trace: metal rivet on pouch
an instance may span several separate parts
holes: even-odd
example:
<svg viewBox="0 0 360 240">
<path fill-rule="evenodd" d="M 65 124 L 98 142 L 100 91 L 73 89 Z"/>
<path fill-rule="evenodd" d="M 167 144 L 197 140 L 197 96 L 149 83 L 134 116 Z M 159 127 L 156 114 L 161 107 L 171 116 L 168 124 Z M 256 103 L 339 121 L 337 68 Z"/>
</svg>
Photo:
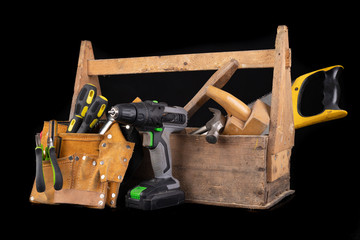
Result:
<svg viewBox="0 0 360 240">
<path fill-rule="evenodd" d="M 102 147 L 106 147 L 106 143 L 104 143 L 103 142 Z"/>
<path fill-rule="evenodd" d="M 127 150 L 128 149 L 130 149 L 132 148 L 128 145 L 126 145 Z"/>
<path fill-rule="evenodd" d="M 99 201 L 98 204 L 98 205 L 102 206 L 103 205 L 103 201 Z"/>
<path fill-rule="evenodd" d="M 128 160 L 125 158 L 122 160 L 125 162 Z"/>
<path fill-rule="evenodd" d="M 104 179 L 105 177 L 105 175 L 101 175 L 101 179 Z"/>
<path fill-rule="evenodd" d="M 77 156 L 75 156 L 75 161 L 78 161 L 79 159 L 79 157 Z"/>
<path fill-rule="evenodd" d="M 83 155 L 82 160 L 86 160 L 86 156 L 84 156 Z"/>
<path fill-rule="evenodd" d="M 96 166 L 96 161 L 93 161 L 92 164 L 94 166 Z"/>
<path fill-rule="evenodd" d="M 104 165 L 104 161 L 100 161 L 100 165 Z"/>
<path fill-rule="evenodd" d="M 119 174 L 118 179 L 121 180 L 122 178 L 121 174 L 120 176 Z"/>
<path fill-rule="evenodd" d="M 69 156 L 68 160 L 69 158 L 69 160 L 73 160 L 73 156 Z"/>
<path fill-rule="evenodd" d="M 34 201 L 34 197 L 32 195 L 30 198 L 31 201 Z"/>
<path fill-rule="evenodd" d="M 105 195 L 104 197 L 104 194 L 100 194 L 100 198 L 103 199 L 104 199 Z"/>
<path fill-rule="evenodd" d="M 108 139 L 111 139 L 112 137 L 111 133 L 110 135 L 109 133 L 107 136 Z"/>
<path fill-rule="evenodd" d="M 115 198 L 116 194 L 114 193 L 112 193 L 111 197 L 112 195 L 112 198 Z"/>
<path fill-rule="evenodd" d="M 111 199 L 110 204 L 113 205 L 114 203 L 113 199 L 112 201 Z"/>
</svg>

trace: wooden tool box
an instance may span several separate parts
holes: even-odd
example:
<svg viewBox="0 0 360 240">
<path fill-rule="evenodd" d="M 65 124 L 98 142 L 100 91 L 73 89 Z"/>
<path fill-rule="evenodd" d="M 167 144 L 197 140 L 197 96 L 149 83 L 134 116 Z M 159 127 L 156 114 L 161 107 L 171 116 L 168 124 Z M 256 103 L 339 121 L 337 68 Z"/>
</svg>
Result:
<svg viewBox="0 0 360 240">
<path fill-rule="evenodd" d="M 107 75 L 164 72 L 215 70 L 232 59 L 236 59 L 239 63 L 239 69 L 246 68 L 273 68 L 273 79 L 269 135 L 220 135 L 217 144 L 206 143 L 205 136 L 190 135 L 186 133 L 172 134 L 171 141 L 173 164 L 173 176 L 179 180 L 186 197 L 186 201 L 195 203 L 255 209 L 268 209 L 285 197 L 293 193 L 290 189 L 290 160 L 291 150 L 294 144 L 294 128 L 291 93 L 291 78 L 290 74 L 291 62 L 291 54 L 288 41 L 288 30 L 286 26 L 279 26 L 277 30 L 275 49 L 263 50 L 224 52 L 145 57 L 94 60 L 91 42 L 82 40 L 70 117 L 73 115 L 76 98 L 83 84 L 91 83 L 97 86 L 99 96 L 101 93 L 98 75 Z M 147 173 L 152 172 L 149 161 L 145 161 L 142 167 Z M 190 128 L 185 132 L 191 132 Z"/>
</svg>

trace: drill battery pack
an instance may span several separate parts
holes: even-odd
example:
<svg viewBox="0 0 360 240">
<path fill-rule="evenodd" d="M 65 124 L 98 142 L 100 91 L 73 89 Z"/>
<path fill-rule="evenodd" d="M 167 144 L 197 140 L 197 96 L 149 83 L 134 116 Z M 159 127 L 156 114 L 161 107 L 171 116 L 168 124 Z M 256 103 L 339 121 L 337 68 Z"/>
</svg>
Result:
<svg viewBox="0 0 360 240">
<path fill-rule="evenodd" d="M 155 178 L 148 181 L 143 182 L 134 188 L 128 191 L 125 201 L 126 207 L 134 208 L 144 210 L 154 210 L 174 206 L 178 205 L 183 203 L 185 199 L 185 195 L 183 191 L 179 188 L 172 189 L 168 189 L 168 185 L 176 183 L 172 178 L 165 179 L 159 178 Z"/>
</svg>

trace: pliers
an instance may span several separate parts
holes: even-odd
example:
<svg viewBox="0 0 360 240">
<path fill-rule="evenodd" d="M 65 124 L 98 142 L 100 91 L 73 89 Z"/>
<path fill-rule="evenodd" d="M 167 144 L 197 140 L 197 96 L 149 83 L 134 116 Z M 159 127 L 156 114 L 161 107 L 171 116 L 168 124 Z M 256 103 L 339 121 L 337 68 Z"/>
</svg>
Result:
<svg viewBox="0 0 360 240">
<path fill-rule="evenodd" d="M 35 147 L 36 165 L 36 188 L 38 192 L 44 192 L 46 188 L 45 185 L 43 170 L 43 161 L 49 160 L 53 171 L 53 175 L 54 189 L 57 190 L 61 190 L 63 185 L 63 178 L 57 161 L 55 149 L 53 142 L 54 142 L 53 137 L 54 135 L 50 132 L 52 128 L 50 126 L 49 135 L 47 142 L 47 146 L 44 151 L 43 145 L 41 144 L 41 140 L 40 133 L 35 134 L 36 149 Z"/>
</svg>

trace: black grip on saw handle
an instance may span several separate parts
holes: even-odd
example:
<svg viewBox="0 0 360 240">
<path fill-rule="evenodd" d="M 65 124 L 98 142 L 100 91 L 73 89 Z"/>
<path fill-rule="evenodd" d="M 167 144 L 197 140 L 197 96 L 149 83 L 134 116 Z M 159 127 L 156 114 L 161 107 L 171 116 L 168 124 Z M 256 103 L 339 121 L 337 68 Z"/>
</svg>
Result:
<svg viewBox="0 0 360 240">
<path fill-rule="evenodd" d="M 322 122 L 333 120 L 345 117 L 347 115 L 347 111 L 340 109 L 338 105 L 339 100 L 340 96 L 340 89 L 338 81 L 338 77 L 339 69 L 344 68 L 340 65 L 333 66 L 317 70 L 303 75 L 297 78 L 292 85 L 292 97 L 293 107 L 294 125 L 296 129 L 315 124 Z M 324 72 L 325 78 L 323 84 L 324 84 L 323 93 L 324 96 L 322 102 L 324 109 L 321 113 L 311 116 L 303 116 L 300 111 L 301 100 L 304 88 L 308 81 L 308 77 L 318 72 Z"/>
<path fill-rule="evenodd" d="M 338 80 L 338 76 L 340 75 L 342 68 L 343 67 L 336 67 L 324 72 L 325 76 L 323 93 L 324 97 L 322 103 L 323 104 L 325 109 L 329 109 L 340 110 L 338 104 L 340 96 L 340 88 Z"/>
</svg>

